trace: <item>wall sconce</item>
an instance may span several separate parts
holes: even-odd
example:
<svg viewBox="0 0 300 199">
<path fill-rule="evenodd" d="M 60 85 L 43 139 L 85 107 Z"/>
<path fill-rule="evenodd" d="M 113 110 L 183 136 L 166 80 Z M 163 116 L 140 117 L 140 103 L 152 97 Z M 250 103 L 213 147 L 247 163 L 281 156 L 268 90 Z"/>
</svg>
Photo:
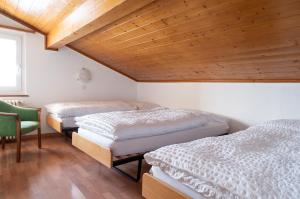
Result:
<svg viewBox="0 0 300 199">
<path fill-rule="evenodd" d="M 81 85 L 83 90 L 84 88 L 85 90 L 87 83 L 89 83 L 92 79 L 92 75 L 90 71 L 86 68 L 81 68 L 79 72 L 77 74 L 76 79 Z"/>
</svg>

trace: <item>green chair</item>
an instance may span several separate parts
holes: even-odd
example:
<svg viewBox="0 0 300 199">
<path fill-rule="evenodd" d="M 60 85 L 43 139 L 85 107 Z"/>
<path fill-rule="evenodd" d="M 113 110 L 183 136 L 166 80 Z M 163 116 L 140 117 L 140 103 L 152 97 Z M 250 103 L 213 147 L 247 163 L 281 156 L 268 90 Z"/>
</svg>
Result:
<svg viewBox="0 0 300 199">
<path fill-rule="evenodd" d="M 25 108 L 11 105 L 5 102 L 0 100 L 0 135 L 2 142 L 2 148 L 5 149 L 5 141 L 7 136 L 15 136 L 17 144 L 17 152 L 16 161 L 20 163 L 21 155 L 21 136 L 25 134 L 29 133 L 37 129 L 38 135 L 38 148 L 41 148 L 41 130 L 40 115 L 41 109 L 29 108 Z"/>
</svg>

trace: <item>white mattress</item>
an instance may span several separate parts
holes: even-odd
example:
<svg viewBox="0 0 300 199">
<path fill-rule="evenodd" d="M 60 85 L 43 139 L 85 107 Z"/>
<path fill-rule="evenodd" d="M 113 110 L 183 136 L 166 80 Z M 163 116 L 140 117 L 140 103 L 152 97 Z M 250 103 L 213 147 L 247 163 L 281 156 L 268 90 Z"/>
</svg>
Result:
<svg viewBox="0 0 300 199">
<path fill-rule="evenodd" d="M 81 136 L 103 147 L 110 148 L 115 156 L 122 155 L 137 153 L 141 153 L 151 151 L 167 145 L 179 143 L 186 142 L 211 136 L 215 136 L 223 134 L 228 131 L 228 126 L 226 122 L 215 122 L 217 121 L 208 123 L 203 126 L 187 130 L 179 131 L 161 135 L 146 137 L 131 139 L 116 141 L 95 133 L 89 131 L 81 128 L 79 128 L 78 133 Z"/>
<path fill-rule="evenodd" d="M 154 166 L 151 167 L 151 172 L 153 176 L 169 185 L 179 191 L 192 198 L 197 199 L 205 199 L 205 197 L 200 194 L 192 189 L 188 187 L 169 176 L 165 173 L 158 167 Z"/>
</svg>

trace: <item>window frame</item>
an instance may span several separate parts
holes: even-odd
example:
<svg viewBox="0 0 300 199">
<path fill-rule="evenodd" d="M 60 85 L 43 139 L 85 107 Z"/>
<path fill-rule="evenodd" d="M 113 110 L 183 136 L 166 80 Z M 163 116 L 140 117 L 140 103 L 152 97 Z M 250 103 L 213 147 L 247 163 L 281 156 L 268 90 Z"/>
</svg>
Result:
<svg viewBox="0 0 300 199">
<path fill-rule="evenodd" d="M 24 33 L 17 32 L 12 30 L 4 30 L 0 29 L 0 38 L 4 38 L 11 39 L 16 41 L 17 51 L 17 62 L 19 69 L 18 68 L 17 79 L 17 86 L 12 88 L 13 87 L 1 87 L 0 85 L 0 96 L 28 96 L 26 95 L 25 76 L 25 62 L 24 57 L 25 59 L 24 39 Z"/>
</svg>

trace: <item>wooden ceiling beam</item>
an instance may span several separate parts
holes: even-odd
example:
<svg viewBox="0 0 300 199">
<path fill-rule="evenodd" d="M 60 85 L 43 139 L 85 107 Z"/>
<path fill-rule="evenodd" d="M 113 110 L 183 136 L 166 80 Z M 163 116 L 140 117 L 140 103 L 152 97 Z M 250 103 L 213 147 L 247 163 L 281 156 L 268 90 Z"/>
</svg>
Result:
<svg viewBox="0 0 300 199">
<path fill-rule="evenodd" d="M 24 32 L 31 33 L 35 33 L 35 31 L 30 29 L 20 28 L 16 27 L 3 24 L 0 24 L 0 28 L 12 30 Z"/>
<path fill-rule="evenodd" d="M 90 33 L 102 28 L 131 13 L 139 9 L 140 9 L 154 1 L 155 0 L 105 0 L 101 1 L 97 0 L 88 0 L 83 3 L 75 10 L 71 13 L 64 19 L 55 27 L 51 30 L 47 36 L 47 48 L 59 48 L 83 37 Z"/>
<path fill-rule="evenodd" d="M 33 30 L 42 34 L 45 35 L 45 32 L 44 32 L 37 28 L 25 21 L 15 16 L 14 16 L 1 8 L 0 9 L 0 14 L 1 14 L 21 24 L 32 30 Z"/>
</svg>

